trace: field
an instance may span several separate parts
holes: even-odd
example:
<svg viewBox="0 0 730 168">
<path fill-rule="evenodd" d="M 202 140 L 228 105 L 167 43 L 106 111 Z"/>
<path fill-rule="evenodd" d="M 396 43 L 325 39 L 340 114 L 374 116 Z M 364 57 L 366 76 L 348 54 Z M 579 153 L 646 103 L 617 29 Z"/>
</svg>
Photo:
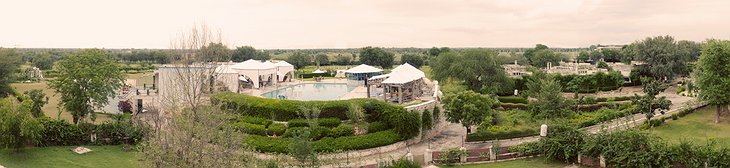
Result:
<svg viewBox="0 0 730 168">
<path fill-rule="evenodd" d="M 530 158 L 499 162 L 482 164 L 475 164 L 459 166 L 440 166 L 446 168 L 450 167 L 467 168 L 561 168 L 571 165 L 559 162 L 547 161 L 541 157 L 536 157 L 534 158 Z"/>
<path fill-rule="evenodd" d="M 122 146 L 86 146 L 93 151 L 82 155 L 80 155 L 70 151 L 75 147 L 67 146 L 59 146 L 55 147 L 45 147 L 27 148 L 17 155 L 14 151 L 7 149 L 0 150 L 0 165 L 7 167 L 92 167 L 120 168 L 137 167 L 142 167 L 142 166 L 139 160 L 139 152 L 126 152 L 122 150 Z"/>
<path fill-rule="evenodd" d="M 730 118 L 726 117 L 722 118 L 721 122 L 716 124 L 715 121 L 715 106 L 706 106 L 708 107 L 701 108 L 694 112 L 684 117 L 682 117 L 675 121 L 669 121 L 663 125 L 650 130 L 651 133 L 660 137 L 672 143 L 678 143 L 684 140 L 701 144 L 712 140 L 717 141 L 718 146 L 730 146 Z"/>
</svg>

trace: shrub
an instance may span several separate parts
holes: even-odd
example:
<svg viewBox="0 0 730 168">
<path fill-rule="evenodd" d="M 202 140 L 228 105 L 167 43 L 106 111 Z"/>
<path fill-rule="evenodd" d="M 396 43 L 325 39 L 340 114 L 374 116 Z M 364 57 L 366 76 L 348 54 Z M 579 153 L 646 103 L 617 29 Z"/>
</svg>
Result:
<svg viewBox="0 0 730 168">
<path fill-rule="evenodd" d="M 654 127 L 661 126 L 664 122 L 664 118 L 660 118 L 658 119 L 650 120 L 650 123 L 649 121 L 650 126 Z"/>
<path fill-rule="evenodd" d="M 282 136 L 284 134 L 286 130 L 286 126 L 283 124 L 279 123 L 275 123 L 268 126 L 267 131 L 268 135 L 275 136 L 273 135 Z"/>
<path fill-rule="evenodd" d="M 381 122 L 371 122 L 373 123 L 369 123 L 368 128 L 368 133 L 372 133 L 382 131 L 389 129 L 386 125 Z"/>
<path fill-rule="evenodd" d="M 141 141 L 145 132 L 144 128 L 130 124 L 126 122 L 106 122 L 98 125 L 88 124 L 81 124 L 77 125 L 71 124 L 63 120 L 57 120 L 46 117 L 42 117 L 38 120 L 45 128 L 42 132 L 41 139 L 40 137 L 38 146 L 62 146 L 85 145 L 89 144 L 104 145 L 135 144 Z M 97 141 L 93 144 L 90 139 L 92 133 L 96 133 L 97 137 Z"/>
<path fill-rule="evenodd" d="M 385 131 L 357 136 L 347 136 L 336 138 L 327 137 L 313 143 L 315 151 L 322 152 L 334 152 L 344 150 L 354 150 L 367 149 L 392 144 L 399 141 L 403 138 L 392 130 Z"/>
<path fill-rule="evenodd" d="M 426 110 L 423 111 L 421 117 L 422 126 L 421 126 L 423 130 L 429 130 L 431 129 L 433 125 L 431 113 L 430 111 L 426 109 Z"/>
<path fill-rule="evenodd" d="M 598 102 L 596 98 L 594 97 L 585 97 L 583 100 L 585 104 L 596 104 Z"/>
<path fill-rule="evenodd" d="M 336 127 L 340 125 L 341 124 L 341 120 L 338 118 L 321 118 L 317 120 L 319 121 L 318 122 L 319 126 L 322 126 L 330 128 Z"/>
<path fill-rule="evenodd" d="M 333 128 L 330 133 L 329 136 L 334 138 L 346 136 L 353 136 L 355 132 L 353 126 L 345 125 L 340 125 L 340 126 Z"/>
<path fill-rule="evenodd" d="M 262 125 L 266 127 L 273 123 L 271 120 L 257 117 L 245 116 L 238 118 L 239 123 L 240 122 L 243 122 L 253 124 Z"/>
<path fill-rule="evenodd" d="M 308 121 L 305 119 L 293 119 L 288 121 L 287 125 L 289 128 L 296 127 L 308 127 L 310 126 Z"/>
<path fill-rule="evenodd" d="M 686 88 L 684 87 L 679 87 L 676 91 L 677 94 L 679 94 L 685 91 Z"/>
<path fill-rule="evenodd" d="M 231 125 L 233 128 L 239 131 L 247 134 L 260 135 L 265 136 L 266 134 L 266 127 L 263 125 L 254 124 L 243 122 L 238 122 Z"/>
<path fill-rule="evenodd" d="M 674 113 L 676 114 L 672 114 L 671 116 L 672 120 L 677 120 L 678 118 L 678 114 Z"/>
<path fill-rule="evenodd" d="M 507 96 L 503 97 L 497 97 L 500 103 L 505 103 L 522 104 L 527 104 L 528 102 L 528 100 L 524 98 L 516 96 Z"/>
<path fill-rule="evenodd" d="M 506 110 L 511 110 L 515 109 L 524 110 L 528 110 L 528 105 L 526 104 L 520 104 L 504 103 L 500 103 L 500 106 Z"/>
<path fill-rule="evenodd" d="M 609 101 L 609 98 L 603 97 L 602 97 L 595 98 L 595 101 L 598 102 L 605 102 Z"/>
<path fill-rule="evenodd" d="M 275 138 L 263 136 L 253 135 L 249 135 L 244 138 L 243 143 L 244 143 L 251 147 L 260 152 L 273 153 L 288 153 L 288 147 L 292 140 L 288 138 Z"/>
<path fill-rule="evenodd" d="M 307 138 L 311 140 L 318 140 L 329 135 L 331 131 L 331 130 L 325 127 L 316 126 L 314 127 L 291 127 L 284 132 L 282 136 L 288 138 L 294 137 L 298 135 L 295 134 L 302 133 L 308 133 Z"/>
<path fill-rule="evenodd" d="M 532 136 L 538 135 L 539 131 L 531 129 L 518 129 L 508 126 L 492 126 L 487 128 L 489 130 L 478 130 L 477 132 L 467 135 L 466 141 L 470 142 L 477 141 L 488 141 L 498 139 L 507 139 Z"/>
</svg>

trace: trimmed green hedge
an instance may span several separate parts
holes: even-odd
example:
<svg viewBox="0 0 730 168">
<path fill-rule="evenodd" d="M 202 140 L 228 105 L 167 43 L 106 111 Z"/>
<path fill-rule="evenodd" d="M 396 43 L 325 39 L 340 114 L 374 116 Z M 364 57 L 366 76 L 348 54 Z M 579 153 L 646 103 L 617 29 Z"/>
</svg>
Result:
<svg viewBox="0 0 730 168">
<path fill-rule="evenodd" d="M 318 122 L 319 126 L 323 126 L 325 127 L 332 128 L 336 127 L 340 125 L 342 121 L 338 118 L 321 118 L 317 120 L 319 121 Z"/>
<path fill-rule="evenodd" d="M 355 132 L 354 127 L 355 126 L 345 125 L 340 125 L 340 126 L 333 128 L 329 136 L 335 138 L 347 136 L 353 136 Z"/>
<path fill-rule="evenodd" d="M 510 128 L 508 129 L 499 129 L 487 131 L 485 130 L 483 131 L 481 130 L 474 133 L 470 134 L 467 135 L 466 141 L 470 142 L 477 141 L 488 141 L 498 139 L 507 139 L 532 136 L 537 135 L 540 133 L 536 130 L 530 129 L 520 129 Z"/>
<path fill-rule="evenodd" d="M 293 137 L 298 136 L 295 134 L 300 134 L 305 132 L 309 133 L 308 134 L 307 138 L 313 140 L 318 140 L 323 138 L 327 136 L 332 132 L 329 128 L 318 126 L 310 128 L 311 127 L 295 127 L 287 129 L 285 133 L 283 133 L 282 137 L 290 138 Z"/>
<path fill-rule="evenodd" d="M 386 125 L 381 122 L 371 122 L 373 123 L 369 123 L 368 128 L 368 133 L 372 133 L 382 131 L 389 129 Z"/>
<path fill-rule="evenodd" d="M 521 104 L 505 103 L 500 103 L 499 105 L 506 110 L 518 109 L 521 110 L 528 110 L 529 108 L 527 104 Z"/>
<path fill-rule="evenodd" d="M 317 152 L 325 152 L 325 153 L 350 150 L 357 150 L 373 148 L 392 144 L 398 142 L 402 139 L 398 134 L 391 130 L 357 136 L 348 136 L 336 138 L 327 137 L 318 141 L 314 141 L 312 144 L 313 149 Z M 292 140 L 288 138 L 277 138 L 254 135 L 249 135 L 244 138 L 243 143 L 261 152 L 272 153 L 288 153 L 288 147 Z"/>
<path fill-rule="evenodd" d="M 142 141 L 145 129 L 144 128 L 132 125 L 127 122 L 108 122 L 96 125 L 92 124 L 84 123 L 77 125 L 69 123 L 63 120 L 57 120 L 46 117 L 37 118 L 44 128 L 39 139 L 38 146 L 63 146 L 86 145 L 108 145 L 131 144 L 135 144 Z M 96 133 L 97 137 L 97 141 L 92 143 L 90 139 L 92 133 Z"/>
<path fill-rule="evenodd" d="M 254 124 L 243 122 L 236 122 L 238 123 L 233 123 L 231 126 L 235 129 L 244 133 L 249 134 L 260 135 L 265 136 L 266 134 L 266 127 L 263 125 Z"/>
<path fill-rule="evenodd" d="M 305 119 L 292 119 L 294 120 L 290 120 L 287 122 L 287 126 L 290 128 L 297 127 L 308 127 L 310 126 L 307 120 Z"/>
<path fill-rule="evenodd" d="M 501 97 L 497 97 L 497 99 L 500 101 L 498 102 L 505 103 L 522 104 L 527 104 L 528 102 L 529 101 L 525 98 L 514 96 L 505 96 Z"/>
<path fill-rule="evenodd" d="M 257 117 L 245 116 L 238 118 L 239 123 L 240 122 L 243 122 L 253 124 L 262 125 L 266 127 L 273 123 L 271 120 Z"/>
<path fill-rule="evenodd" d="M 234 111 L 242 115 L 252 116 L 264 118 L 272 118 L 277 121 L 285 121 L 298 118 L 304 118 L 297 113 L 302 107 L 321 106 L 320 118 L 327 118 L 331 117 L 343 119 L 347 119 L 347 114 L 352 103 L 359 105 L 364 109 L 366 122 L 372 122 L 379 121 L 391 128 L 405 139 L 413 137 L 419 134 L 420 116 L 416 113 L 407 111 L 402 107 L 373 99 L 358 99 L 327 101 L 308 101 L 286 100 L 270 99 L 229 92 L 222 92 L 211 96 L 212 103 L 221 105 L 223 109 Z M 291 122 L 289 127 L 292 127 Z"/>
<path fill-rule="evenodd" d="M 285 133 L 286 129 L 286 126 L 283 124 L 279 123 L 275 123 L 270 125 L 269 125 L 267 129 L 267 134 L 271 136 L 278 135 L 276 136 L 281 136 Z"/>
</svg>

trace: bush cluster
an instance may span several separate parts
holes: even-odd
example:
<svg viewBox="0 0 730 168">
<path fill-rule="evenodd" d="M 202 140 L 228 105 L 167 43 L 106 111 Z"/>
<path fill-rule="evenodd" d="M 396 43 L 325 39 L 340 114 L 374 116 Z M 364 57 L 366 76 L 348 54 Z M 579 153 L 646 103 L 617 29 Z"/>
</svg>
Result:
<svg viewBox="0 0 730 168">
<path fill-rule="evenodd" d="M 336 127 L 340 125 L 342 121 L 338 118 L 319 118 L 318 121 L 319 126 L 328 127 L 328 128 L 332 128 Z"/>
<path fill-rule="evenodd" d="M 85 145 L 91 144 L 100 145 L 136 144 L 142 140 L 145 129 L 141 127 L 130 124 L 126 122 L 109 122 L 97 125 L 83 123 L 78 125 L 71 124 L 63 120 L 57 120 L 46 117 L 37 118 L 44 127 L 41 138 L 39 138 L 39 146 L 62 146 Z M 97 142 L 91 142 L 90 136 L 95 133 L 97 136 Z"/>
<path fill-rule="evenodd" d="M 389 129 L 386 125 L 381 122 L 371 122 L 373 123 L 369 123 L 368 128 L 368 132 L 371 133 L 382 131 Z"/>
<path fill-rule="evenodd" d="M 341 125 L 337 127 L 336 127 L 331 130 L 330 137 L 336 138 L 340 137 L 349 136 L 353 136 L 355 132 L 354 127 L 355 126 L 345 125 Z"/>
<path fill-rule="evenodd" d="M 392 144 L 397 142 L 402 139 L 398 134 L 391 130 L 388 130 L 359 136 L 346 136 L 337 138 L 327 137 L 317 141 L 312 142 L 312 146 L 316 152 L 331 152 L 366 149 Z M 288 138 L 277 138 L 255 135 L 249 135 L 244 138 L 244 143 L 261 152 L 274 153 L 288 153 L 288 147 L 292 140 Z"/>
<path fill-rule="evenodd" d="M 292 119 L 294 120 L 290 120 L 287 122 L 287 126 L 290 128 L 297 127 L 308 127 L 310 126 L 308 121 L 305 119 Z"/>
<path fill-rule="evenodd" d="M 331 135 L 331 129 L 324 127 L 318 126 L 314 126 L 316 127 L 291 127 L 285 131 L 282 136 L 288 138 L 299 136 L 301 134 L 305 134 L 307 139 L 314 140 L 318 140 Z"/>
<path fill-rule="evenodd" d="M 266 126 L 262 125 L 254 124 L 243 122 L 237 122 L 232 124 L 231 123 L 232 128 L 239 131 L 247 134 L 260 135 L 265 136 L 267 131 L 266 130 Z"/>
<path fill-rule="evenodd" d="M 520 129 L 509 126 L 492 126 L 487 128 L 487 130 L 478 130 L 477 132 L 467 135 L 466 141 L 470 142 L 477 141 L 488 141 L 498 139 L 507 139 L 532 136 L 540 134 L 537 130 L 524 128 L 525 129 Z"/>
<path fill-rule="evenodd" d="M 243 122 L 253 124 L 262 125 L 266 127 L 273 123 L 271 120 L 257 117 L 245 116 L 238 118 L 239 123 L 240 122 Z"/>
<path fill-rule="evenodd" d="M 279 123 L 275 123 L 270 125 L 269 125 L 267 129 L 267 134 L 271 136 L 278 135 L 276 136 L 281 136 L 285 133 L 286 129 L 286 126 L 283 124 Z"/>
</svg>

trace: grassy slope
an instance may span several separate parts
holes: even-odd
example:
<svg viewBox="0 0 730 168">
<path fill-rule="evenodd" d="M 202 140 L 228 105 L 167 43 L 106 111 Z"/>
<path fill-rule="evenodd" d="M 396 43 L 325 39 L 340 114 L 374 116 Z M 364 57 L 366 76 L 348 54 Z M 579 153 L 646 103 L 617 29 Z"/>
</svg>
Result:
<svg viewBox="0 0 730 168">
<path fill-rule="evenodd" d="M 560 168 L 568 166 L 569 164 L 562 163 L 558 162 L 546 162 L 544 158 L 540 157 L 535 158 L 519 159 L 518 160 L 506 161 L 493 163 L 481 164 L 477 164 L 458 166 L 454 166 L 452 167 L 471 168 Z M 448 166 L 440 166 L 443 167 L 450 167 Z"/>
<path fill-rule="evenodd" d="M 142 167 L 141 163 L 138 160 L 138 152 L 123 152 L 121 146 L 86 146 L 94 151 L 86 154 L 78 155 L 70 150 L 75 147 L 65 146 L 60 147 L 42 147 L 25 149 L 19 154 L 15 154 L 12 150 L 6 149 L 0 150 L 0 165 L 7 167 L 92 167 L 98 167 L 113 168 L 118 167 L 122 168 L 133 167 Z"/>
<path fill-rule="evenodd" d="M 704 143 L 708 140 L 717 140 L 720 146 L 730 146 L 730 118 L 726 117 L 718 124 L 715 123 L 715 106 L 709 106 L 697 110 L 697 111 L 675 121 L 669 121 L 663 125 L 652 129 L 649 131 L 653 134 L 663 138 L 671 143 L 677 143 L 686 140 L 697 143 Z"/>
</svg>

